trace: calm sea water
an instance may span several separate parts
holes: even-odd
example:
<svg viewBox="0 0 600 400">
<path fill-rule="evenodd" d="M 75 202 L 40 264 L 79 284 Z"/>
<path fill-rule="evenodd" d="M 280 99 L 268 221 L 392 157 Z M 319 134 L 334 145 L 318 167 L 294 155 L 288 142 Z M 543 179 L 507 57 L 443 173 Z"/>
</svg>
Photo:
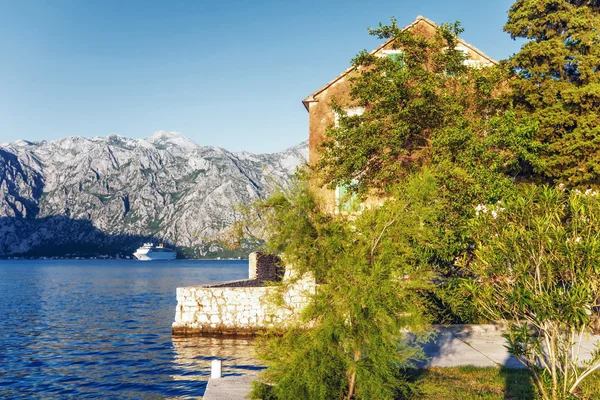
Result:
<svg viewBox="0 0 600 400">
<path fill-rule="evenodd" d="M 244 374 L 256 369 L 251 340 L 206 338 L 175 339 L 171 337 L 171 324 L 174 320 L 176 301 L 175 288 L 247 277 L 247 261 L 166 261 L 143 262 L 124 260 L 73 261 L 35 260 L 1 260 L 0 265 L 0 398 L 133 398 L 148 399 L 171 398 L 196 398 L 203 394 L 210 371 L 210 360 L 216 356 L 223 359 L 224 373 L 231 375 Z"/>
</svg>

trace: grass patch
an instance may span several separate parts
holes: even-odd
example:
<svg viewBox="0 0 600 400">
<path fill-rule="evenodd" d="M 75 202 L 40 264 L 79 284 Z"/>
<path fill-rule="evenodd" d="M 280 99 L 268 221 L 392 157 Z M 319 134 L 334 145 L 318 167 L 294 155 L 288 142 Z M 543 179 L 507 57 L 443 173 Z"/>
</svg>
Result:
<svg viewBox="0 0 600 400">
<path fill-rule="evenodd" d="M 455 367 L 451 368 L 439 368 L 417 369 L 406 371 L 405 376 L 407 383 L 403 391 L 404 395 L 398 395 L 397 400 L 527 400 L 533 400 L 538 398 L 530 373 L 524 369 L 463 367 Z M 596 372 L 586 379 L 579 387 L 576 399 L 581 400 L 600 400 L 600 372 Z M 253 385 L 252 399 L 276 400 L 270 386 L 256 381 Z"/>
<path fill-rule="evenodd" d="M 474 367 L 456 367 L 454 368 L 433 368 L 409 371 L 408 381 L 412 383 L 413 389 L 410 399 L 429 399 L 433 400 L 470 399 L 535 399 L 536 397 L 531 377 L 528 371 L 519 369 L 478 368 Z"/>
<path fill-rule="evenodd" d="M 490 400 L 518 400 L 537 399 L 537 392 L 530 373 L 524 369 L 460 367 L 452 368 L 432 368 L 420 370 L 413 370 L 409 372 L 407 378 L 412 389 L 410 395 L 405 399 L 440 400 L 452 400 L 456 399 L 467 400 L 473 399 Z M 588 378 L 579 386 L 578 399 L 585 400 L 600 400 L 600 373 L 597 372 Z"/>
</svg>

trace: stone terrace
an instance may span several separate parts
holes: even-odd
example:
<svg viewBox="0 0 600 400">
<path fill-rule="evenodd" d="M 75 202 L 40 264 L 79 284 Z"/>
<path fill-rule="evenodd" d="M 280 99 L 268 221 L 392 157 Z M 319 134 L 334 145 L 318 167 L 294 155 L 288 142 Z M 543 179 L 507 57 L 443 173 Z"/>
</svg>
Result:
<svg viewBox="0 0 600 400">
<path fill-rule="evenodd" d="M 175 320 L 172 326 L 173 336 L 190 336 L 208 334 L 236 335 L 253 334 L 275 326 L 277 324 L 293 320 L 300 310 L 307 305 L 310 297 L 315 292 L 316 284 L 314 280 L 306 277 L 296 280 L 292 269 L 280 267 L 281 261 L 274 256 L 261 253 L 252 253 L 249 260 L 249 279 L 245 280 L 226 282 L 214 285 L 177 288 L 177 304 Z M 282 281 L 295 279 L 283 296 L 283 304 L 274 304 L 272 300 L 279 287 L 270 283 Z"/>
</svg>

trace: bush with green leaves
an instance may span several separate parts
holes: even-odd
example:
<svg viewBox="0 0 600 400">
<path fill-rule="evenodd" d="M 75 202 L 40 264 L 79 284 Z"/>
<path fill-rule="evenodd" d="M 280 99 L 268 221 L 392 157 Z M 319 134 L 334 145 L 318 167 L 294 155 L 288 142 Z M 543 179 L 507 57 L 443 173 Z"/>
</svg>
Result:
<svg viewBox="0 0 600 400">
<path fill-rule="evenodd" d="M 600 202 L 596 192 L 590 189 L 582 193 L 577 190 L 567 192 L 563 189 L 529 185 L 522 188 L 520 193 L 501 203 L 477 206 L 477 214 L 473 226 L 477 247 L 474 259 L 463 266 L 473 277 L 464 283 L 476 300 L 481 312 L 492 320 L 504 320 L 508 326 L 508 350 L 533 373 L 536 384 L 545 399 L 559 399 L 575 393 L 580 382 L 600 366 L 600 344 L 596 345 L 590 359 L 584 362 L 580 359 L 581 341 L 591 331 L 593 320 L 593 309 L 598 306 L 600 295 Z"/>
</svg>

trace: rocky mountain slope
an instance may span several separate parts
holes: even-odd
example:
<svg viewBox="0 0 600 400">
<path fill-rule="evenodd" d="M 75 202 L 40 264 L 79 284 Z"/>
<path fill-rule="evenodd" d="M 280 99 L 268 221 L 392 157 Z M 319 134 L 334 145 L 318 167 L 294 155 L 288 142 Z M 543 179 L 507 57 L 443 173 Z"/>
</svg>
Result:
<svg viewBox="0 0 600 400">
<path fill-rule="evenodd" d="M 222 249 L 209 239 L 239 218 L 238 206 L 269 195 L 276 187 L 287 187 L 296 168 L 306 162 L 308 151 L 306 142 L 279 153 L 267 154 L 236 153 L 215 147 L 202 147 L 180 133 L 159 131 L 146 139 L 130 139 L 117 135 L 91 138 L 71 137 L 53 141 L 32 142 L 20 141 L 0 145 L 0 256 L 30 255 L 35 256 L 76 256 L 128 254 L 146 239 L 163 240 L 178 247 L 181 253 L 194 257 L 224 255 Z"/>
</svg>

